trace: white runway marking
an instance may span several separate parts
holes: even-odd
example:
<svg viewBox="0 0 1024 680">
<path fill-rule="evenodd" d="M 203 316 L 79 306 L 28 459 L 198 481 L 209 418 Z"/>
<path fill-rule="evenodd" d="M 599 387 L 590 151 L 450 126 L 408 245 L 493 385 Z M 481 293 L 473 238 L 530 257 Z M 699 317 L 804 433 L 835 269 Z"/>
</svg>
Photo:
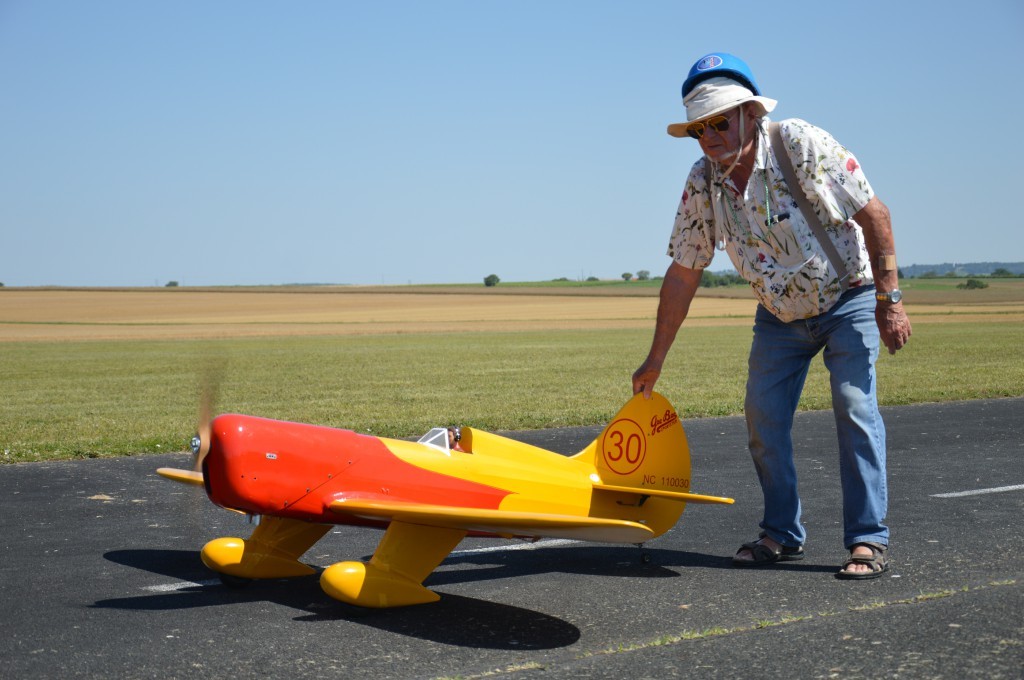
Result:
<svg viewBox="0 0 1024 680">
<path fill-rule="evenodd" d="M 957 492 L 938 494 L 933 494 L 932 497 L 941 498 L 951 498 L 987 494 L 1005 492 L 1009 491 L 1024 490 L 1024 484 L 1016 485 L 992 488 Z"/>
<path fill-rule="evenodd" d="M 217 585 L 221 583 L 219 579 L 198 582 L 184 581 L 172 584 L 168 584 L 149 586 L 144 587 L 143 590 L 160 593 L 167 592 L 171 592 L 183 590 L 191 588 Z"/>
</svg>

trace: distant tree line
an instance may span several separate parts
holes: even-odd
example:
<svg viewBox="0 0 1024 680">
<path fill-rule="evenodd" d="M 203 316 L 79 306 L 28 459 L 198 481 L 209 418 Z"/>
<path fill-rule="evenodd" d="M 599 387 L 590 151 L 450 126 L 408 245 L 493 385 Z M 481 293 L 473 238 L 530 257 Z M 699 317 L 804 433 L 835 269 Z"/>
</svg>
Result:
<svg viewBox="0 0 1024 680">
<path fill-rule="evenodd" d="M 745 285 L 746 281 L 742 277 L 735 273 L 725 272 L 717 273 L 704 270 L 699 286 L 707 288 L 720 287 L 738 285 Z"/>
<path fill-rule="evenodd" d="M 998 277 L 1002 278 L 1019 277 L 1024 274 L 1024 262 L 968 262 L 948 263 L 921 265 L 906 265 L 901 268 L 901 272 L 909 278 L 925 278 L 948 277 L 952 278 L 971 277 Z"/>
<path fill-rule="evenodd" d="M 941 274 L 933 270 L 920 272 L 921 267 L 917 265 L 909 267 L 909 277 L 902 267 L 898 271 L 898 279 L 919 278 L 923 279 L 980 277 L 985 278 L 1024 278 L 1024 272 L 1017 273 L 1006 267 L 994 267 L 987 272 L 975 273 L 968 270 L 987 266 L 983 264 L 969 265 L 958 266 Z M 710 288 L 747 285 L 746 281 L 737 273 L 728 271 L 716 272 L 704 270 L 700 283 L 701 287 Z M 620 276 L 624 282 L 638 281 L 661 280 L 661 276 L 652 277 L 649 270 L 638 270 L 634 272 L 624 272 Z M 575 281 L 598 282 L 602 280 L 595 276 L 589 276 L 584 279 L 571 279 L 567 277 L 552 278 L 552 282 L 564 282 Z M 957 287 L 971 289 L 988 287 L 982 281 L 973 278 L 966 284 Z M 492 274 L 484 278 L 484 285 L 490 287 L 495 286 L 501 281 L 497 275 Z M 177 282 L 172 282 L 167 285 L 177 285 Z M 1016 268 L 1020 265 L 1009 265 Z"/>
<path fill-rule="evenodd" d="M 988 274 L 984 273 L 975 274 L 973 275 L 992 278 L 1024 278 L 1024 274 L 1015 273 L 1005 268 L 997 268 Z M 939 278 L 962 278 L 964 274 L 955 270 L 947 272 L 941 275 L 931 270 L 920 274 L 914 278 L 930 279 Z"/>
</svg>

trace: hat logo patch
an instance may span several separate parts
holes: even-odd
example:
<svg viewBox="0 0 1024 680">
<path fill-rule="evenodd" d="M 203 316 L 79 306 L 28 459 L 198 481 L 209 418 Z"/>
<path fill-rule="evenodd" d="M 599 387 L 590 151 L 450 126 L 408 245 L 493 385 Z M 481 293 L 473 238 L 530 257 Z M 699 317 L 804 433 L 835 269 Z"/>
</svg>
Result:
<svg viewBox="0 0 1024 680">
<path fill-rule="evenodd" d="M 704 71 L 719 67 L 723 64 L 722 58 L 717 55 L 709 55 L 698 62 L 695 68 L 699 71 Z"/>
</svg>

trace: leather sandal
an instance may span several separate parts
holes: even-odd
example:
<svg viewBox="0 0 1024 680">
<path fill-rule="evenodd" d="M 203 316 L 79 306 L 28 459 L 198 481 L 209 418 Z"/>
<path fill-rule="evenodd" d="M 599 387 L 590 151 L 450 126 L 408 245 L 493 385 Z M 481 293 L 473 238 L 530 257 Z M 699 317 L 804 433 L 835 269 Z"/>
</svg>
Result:
<svg viewBox="0 0 1024 680">
<path fill-rule="evenodd" d="M 850 546 L 851 555 L 844 563 L 841 570 L 836 573 L 836 578 L 844 580 L 864 580 L 878 578 L 889 569 L 888 547 L 881 544 L 869 542 L 860 542 Z M 852 550 L 859 546 L 868 547 L 873 553 L 869 556 L 853 555 Z M 870 571 L 862 572 L 849 572 L 849 567 L 855 564 L 862 564 L 870 566 Z"/>
<path fill-rule="evenodd" d="M 783 561 L 796 561 L 804 558 L 804 551 L 802 546 L 791 547 L 782 545 L 778 550 L 775 550 L 759 541 L 768 536 L 762 532 L 757 540 L 742 544 L 732 561 L 735 566 L 744 567 L 761 567 Z M 739 553 L 748 549 L 751 553 L 751 559 L 738 559 Z"/>
</svg>

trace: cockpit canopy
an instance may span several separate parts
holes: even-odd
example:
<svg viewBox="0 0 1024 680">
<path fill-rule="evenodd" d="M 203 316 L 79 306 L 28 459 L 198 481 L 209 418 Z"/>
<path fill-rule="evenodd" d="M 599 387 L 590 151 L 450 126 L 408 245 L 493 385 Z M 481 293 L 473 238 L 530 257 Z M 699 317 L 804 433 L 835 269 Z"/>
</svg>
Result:
<svg viewBox="0 0 1024 680">
<path fill-rule="evenodd" d="M 447 428 L 439 427 L 433 428 L 419 439 L 418 443 L 424 444 L 440 450 L 450 455 L 448 432 Z"/>
</svg>

